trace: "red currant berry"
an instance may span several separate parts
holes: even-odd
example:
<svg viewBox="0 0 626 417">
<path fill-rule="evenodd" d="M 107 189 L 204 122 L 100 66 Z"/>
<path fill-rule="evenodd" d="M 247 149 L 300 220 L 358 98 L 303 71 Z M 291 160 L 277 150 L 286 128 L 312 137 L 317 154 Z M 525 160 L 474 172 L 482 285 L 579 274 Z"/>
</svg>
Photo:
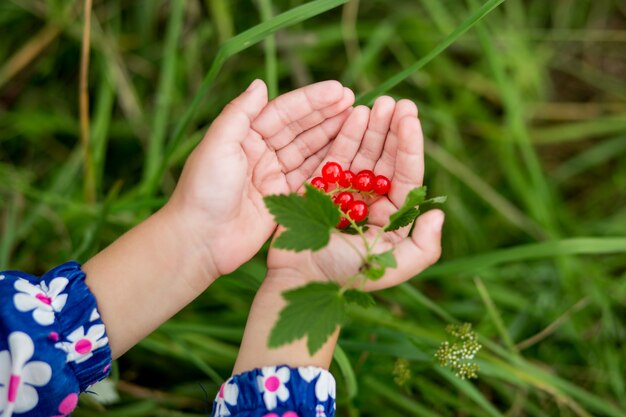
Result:
<svg viewBox="0 0 626 417">
<path fill-rule="evenodd" d="M 350 205 L 349 209 L 347 213 L 350 218 L 356 222 L 359 222 L 366 219 L 368 215 L 368 208 L 365 202 L 358 200 L 354 200 Z"/>
<path fill-rule="evenodd" d="M 322 169 L 322 175 L 323 179 L 330 183 L 334 183 L 338 181 L 342 177 L 343 169 L 338 163 L 334 162 L 327 162 Z"/>
<path fill-rule="evenodd" d="M 374 181 L 375 177 L 374 173 L 370 170 L 361 170 L 356 176 L 353 182 L 353 185 L 357 190 L 367 192 L 371 191 L 374 187 Z"/>
<path fill-rule="evenodd" d="M 351 193 L 347 192 L 340 192 L 333 197 L 334 203 L 340 206 L 340 207 L 343 212 L 347 212 L 348 209 L 350 204 L 354 199 L 354 198 Z"/>
<path fill-rule="evenodd" d="M 352 171 L 348 170 L 346 170 L 338 181 L 340 186 L 344 188 L 348 188 L 352 186 L 355 176 L 355 175 Z"/>
<path fill-rule="evenodd" d="M 388 194 L 391 188 L 391 182 L 387 177 L 382 175 L 379 175 L 375 177 L 374 184 L 374 192 L 379 195 L 384 195 Z"/>
<path fill-rule="evenodd" d="M 350 223 L 348 219 L 344 217 L 342 217 L 336 226 L 339 229 L 343 229 L 347 227 Z"/>
<path fill-rule="evenodd" d="M 328 191 L 329 188 L 329 184 L 323 178 L 319 177 L 316 177 L 311 180 L 311 184 L 315 187 L 319 189 L 324 191 Z"/>
</svg>

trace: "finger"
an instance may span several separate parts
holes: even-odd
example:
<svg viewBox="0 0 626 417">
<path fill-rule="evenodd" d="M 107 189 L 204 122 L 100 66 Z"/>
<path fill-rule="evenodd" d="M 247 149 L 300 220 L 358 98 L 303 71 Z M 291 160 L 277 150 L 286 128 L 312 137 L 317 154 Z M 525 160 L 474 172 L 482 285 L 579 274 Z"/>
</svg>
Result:
<svg viewBox="0 0 626 417">
<path fill-rule="evenodd" d="M 292 141 L 302 133 L 318 125 L 326 120 L 335 116 L 350 108 L 354 102 L 354 94 L 349 88 L 344 88 L 344 96 L 339 101 L 319 110 L 315 111 L 301 119 L 288 125 L 275 135 L 267 139 L 267 143 L 274 149 L 282 149 L 290 145 Z"/>
<path fill-rule="evenodd" d="M 301 185 L 312 177 L 320 174 L 322 165 L 328 161 L 333 161 L 338 163 L 345 168 L 349 167 L 360 145 L 368 123 L 370 110 L 365 106 L 356 106 L 351 112 L 341 129 L 335 140 L 331 142 L 330 148 L 321 161 L 317 159 L 318 154 L 314 154 L 315 158 L 318 162 L 312 170 L 309 169 L 311 166 L 307 160 L 306 170 L 298 170 L 298 174 L 288 175 L 287 179 L 291 189 L 298 190 Z M 306 172 L 308 175 L 304 177 L 300 175 Z"/>
<path fill-rule="evenodd" d="M 367 130 L 358 152 L 351 166 L 352 171 L 357 172 L 364 169 L 373 170 L 382 153 L 385 140 L 389 131 L 396 104 L 392 98 L 387 96 L 383 96 L 376 99 L 371 112 Z"/>
<path fill-rule="evenodd" d="M 326 81 L 317 83 L 283 94 L 270 102 L 253 123 L 253 128 L 265 138 L 269 140 L 270 147 L 278 149 L 285 145 L 298 134 L 305 130 L 304 126 L 299 125 L 300 120 L 312 115 L 318 120 L 313 126 L 323 120 L 322 110 L 343 99 L 344 93 L 344 87 L 337 81 Z M 279 135 L 274 140 L 274 136 L 286 128 L 287 132 Z"/>
<path fill-rule="evenodd" d="M 278 167 L 276 154 L 264 145 L 265 151 L 260 157 L 257 163 L 253 167 L 251 178 L 257 189 L 260 190 L 263 195 L 280 194 L 284 194 L 289 192 L 284 175 Z"/>
<path fill-rule="evenodd" d="M 384 175 L 391 179 L 393 175 L 397 164 L 395 163 L 398 140 L 399 121 L 408 116 L 417 117 L 418 113 L 416 105 L 410 100 L 403 99 L 397 102 L 393 117 L 391 123 L 389 134 L 387 136 L 382 154 L 375 166 L 374 172 L 379 175 Z"/>
<path fill-rule="evenodd" d="M 315 171 L 320 165 L 328 153 L 332 143 L 326 144 L 326 145 L 316 153 L 310 156 L 296 169 L 286 174 L 287 182 L 291 191 L 293 192 L 298 191 L 307 180 L 310 179 Z"/>
<path fill-rule="evenodd" d="M 302 133 L 297 137 L 288 145 L 276 152 L 277 157 L 283 168 L 283 172 L 288 172 L 297 168 L 310 156 L 314 154 L 336 137 L 342 126 L 350 114 L 351 109 L 347 109 L 338 115 L 324 121 L 318 125 Z"/>
<path fill-rule="evenodd" d="M 430 210 L 418 218 L 412 236 L 406 238 L 399 243 L 396 247 L 394 253 L 397 263 L 397 268 L 388 268 L 384 277 L 378 281 L 372 282 L 368 282 L 366 289 L 370 291 L 396 286 L 415 276 L 437 261 L 441 254 L 441 242 L 442 230 L 444 219 L 444 213 L 440 210 Z"/>
<path fill-rule="evenodd" d="M 392 178 L 392 186 L 389 195 L 390 200 L 399 208 L 404 202 L 408 193 L 414 188 L 422 184 L 424 169 L 423 140 L 421 125 L 418 119 L 412 116 L 401 119 L 398 131 L 398 136 L 395 173 Z"/>
<path fill-rule="evenodd" d="M 370 114 L 370 109 L 365 106 L 358 106 L 354 108 L 345 122 L 336 138 L 333 142 L 325 161 L 333 161 L 339 163 L 344 169 L 348 169 L 357 153 L 366 130 Z"/>
<path fill-rule="evenodd" d="M 262 80 L 257 79 L 252 82 L 246 91 L 229 103 L 211 125 L 205 137 L 219 138 L 219 140 L 243 142 L 250 132 L 250 126 L 252 122 L 259 114 L 267 104 L 267 88 Z M 211 131 L 211 135 L 207 134 Z"/>
</svg>

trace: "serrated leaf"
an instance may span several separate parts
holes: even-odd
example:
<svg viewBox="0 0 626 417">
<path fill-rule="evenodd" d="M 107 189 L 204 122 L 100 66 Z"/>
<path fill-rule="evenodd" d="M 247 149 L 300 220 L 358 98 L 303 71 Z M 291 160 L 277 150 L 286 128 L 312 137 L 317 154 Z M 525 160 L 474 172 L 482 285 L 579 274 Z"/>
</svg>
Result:
<svg viewBox="0 0 626 417">
<path fill-rule="evenodd" d="M 370 256 L 371 262 L 375 263 L 381 266 L 386 267 L 394 268 L 398 265 L 395 257 L 393 254 L 393 250 L 389 250 L 389 251 L 378 254 L 374 254 Z"/>
<path fill-rule="evenodd" d="M 399 210 L 391 215 L 388 224 L 384 227 L 384 231 L 392 231 L 411 224 L 419 214 L 419 210 L 415 208 L 425 201 L 426 191 L 426 187 L 424 186 L 413 189 L 408 193 L 404 203 Z"/>
<path fill-rule="evenodd" d="M 351 289 L 344 292 L 344 297 L 346 302 L 349 303 L 356 304 L 360 306 L 366 308 L 375 305 L 375 300 L 370 294 L 363 291 L 358 290 L 354 289 Z"/>
<path fill-rule="evenodd" d="M 384 231 L 393 231 L 398 229 L 409 225 L 413 223 L 420 213 L 418 209 L 413 207 L 403 212 L 398 216 L 392 219 L 391 216 L 389 224 L 385 227 Z"/>
<path fill-rule="evenodd" d="M 393 250 L 392 250 L 379 254 L 373 254 L 368 257 L 367 262 L 365 266 L 361 272 L 368 278 L 372 280 L 376 280 L 382 278 L 385 273 L 387 268 L 395 268 L 397 264 L 395 257 L 393 254 Z"/>
<path fill-rule="evenodd" d="M 393 231 L 405 226 L 412 224 L 419 215 L 432 205 L 444 203 L 448 198 L 445 196 L 439 196 L 426 200 L 426 186 L 420 186 L 422 187 L 415 188 L 409 192 L 402 207 L 396 212 L 391 215 L 388 223 L 384 228 L 384 232 Z M 418 210 L 417 206 L 421 206 Z"/>
<path fill-rule="evenodd" d="M 420 206 L 420 210 L 423 214 L 424 213 L 429 210 L 432 206 L 445 203 L 447 200 L 447 196 L 438 196 L 425 200 Z"/>
<path fill-rule="evenodd" d="M 283 293 L 283 298 L 287 301 L 287 305 L 283 308 L 278 319 L 271 332 L 268 343 L 268 347 L 278 347 L 307 336 L 307 344 L 309 352 L 312 355 L 319 350 L 338 326 L 344 323 L 346 318 L 345 301 L 340 292 L 339 284 L 328 282 L 314 282 L 307 285 Z"/>
<path fill-rule="evenodd" d="M 331 232 L 335 227 L 341 217 L 336 205 L 332 202 L 331 198 L 314 187 L 307 184 L 304 197 L 294 193 L 287 195 L 272 195 L 264 198 L 266 206 L 277 222 L 286 228 L 273 243 L 274 247 L 296 251 L 311 250 L 319 250 L 328 244 Z"/>
</svg>

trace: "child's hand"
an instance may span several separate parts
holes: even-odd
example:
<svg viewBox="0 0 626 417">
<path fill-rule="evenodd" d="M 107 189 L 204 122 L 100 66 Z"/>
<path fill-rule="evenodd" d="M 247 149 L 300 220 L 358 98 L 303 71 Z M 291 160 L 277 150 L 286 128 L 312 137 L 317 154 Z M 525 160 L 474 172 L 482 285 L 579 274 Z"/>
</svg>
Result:
<svg viewBox="0 0 626 417">
<path fill-rule="evenodd" d="M 286 364 L 292 366 L 315 366 L 328 368 L 339 332 L 337 330 L 320 349 L 311 357 L 305 337 L 277 348 L 267 348 L 267 341 L 285 303 L 281 293 L 287 290 L 302 286 L 312 281 L 330 280 L 345 283 L 347 278 L 357 273 L 362 261 L 350 245 L 362 246 L 361 236 L 332 234 L 329 246 L 317 252 L 305 251 L 299 253 L 271 248 L 268 257 L 268 273 L 253 303 L 233 374 L 263 366 Z M 366 168 L 391 179 L 392 187 L 388 197 L 380 197 L 370 208 L 368 236 L 373 237 L 379 229 L 387 223 L 389 216 L 402 205 L 408 192 L 422 183 L 423 171 L 423 139 L 416 106 L 406 99 L 395 103 L 390 97 L 380 97 L 371 111 L 363 105 L 355 108 L 344 124 L 324 160 L 317 168 L 317 175 L 326 161 L 335 161 L 355 172 Z M 373 290 L 397 285 L 416 275 L 439 258 L 443 212 L 432 210 L 419 217 L 413 234 L 409 237 L 407 228 L 384 234 L 374 251 L 378 253 L 394 248 L 398 268 L 388 268 L 384 277 L 377 281 L 369 281 L 365 289 Z"/>
<path fill-rule="evenodd" d="M 371 111 L 365 107 L 357 107 L 348 118 L 326 156 L 326 160 L 338 162 L 344 168 L 356 172 L 366 168 L 391 179 L 392 187 L 388 196 L 380 197 L 371 205 L 366 236 L 370 237 L 370 244 L 379 230 L 388 222 L 389 216 L 401 207 L 410 190 L 421 185 L 423 177 L 423 139 L 416 106 L 408 100 L 401 100 L 396 104 L 390 97 L 380 97 Z M 289 280 L 289 286 L 300 285 L 313 280 L 332 280 L 341 283 L 357 273 L 362 261 L 351 245 L 362 248 L 361 236 L 334 233 L 328 246 L 317 252 L 306 251 L 299 253 L 271 248 L 268 257 L 268 278 L 280 281 Z M 397 268 L 389 268 L 384 277 L 376 281 L 368 281 L 365 290 L 375 290 L 397 285 L 411 278 L 439 259 L 443 213 L 438 210 L 433 210 L 419 217 L 412 236 L 408 236 L 409 227 L 383 234 L 373 252 L 380 253 L 393 249 L 397 262 Z"/>
<path fill-rule="evenodd" d="M 246 91 L 230 103 L 215 120 L 187 161 L 177 187 L 166 208 L 175 218 L 195 248 L 206 252 L 210 258 L 207 262 L 212 278 L 231 272 L 253 256 L 270 236 L 276 225 L 264 205 L 263 196 L 298 189 L 323 157 L 328 149 L 327 145 L 336 135 L 349 113 L 354 97 L 352 92 L 335 81 L 320 82 L 285 94 L 268 103 L 266 85 L 257 79 Z"/>
<path fill-rule="evenodd" d="M 328 143 L 340 129 L 348 114 L 354 99 L 352 92 L 333 80 L 314 84 L 286 94 L 268 103 L 266 86 L 260 81 L 256 81 L 218 116 L 188 160 L 174 194 L 166 205 L 85 263 L 86 283 L 96 297 L 107 332 L 113 356 L 118 357 L 204 291 L 218 276 L 233 270 L 253 256 L 276 227 L 263 202 L 263 195 L 288 192 L 290 186 L 299 188 L 328 151 Z"/>
</svg>

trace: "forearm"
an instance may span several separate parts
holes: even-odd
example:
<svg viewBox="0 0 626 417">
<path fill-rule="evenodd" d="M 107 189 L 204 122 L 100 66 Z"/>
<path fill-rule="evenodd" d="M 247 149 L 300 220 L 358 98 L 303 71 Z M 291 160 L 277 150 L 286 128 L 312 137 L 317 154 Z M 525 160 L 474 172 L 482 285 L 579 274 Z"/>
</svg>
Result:
<svg viewBox="0 0 626 417">
<path fill-rule="evenodd" d="M 267 277 L 256 295 L 250 311 L 239 353 L 232 374 L 236 374 L 257 368 L 276 365 L 287 365 L 291 367 L 300 367 L 313 366 L 327 369 L 330 365 L 339 333 L 339 328 L 315 355 L 311 356 L 308 351 L 306 338 L 278 348 L 267 348 L 267 342 L 272 329 L 278 319 L 280 312 L 285 305 L 285 301 L 282 297 L 282 292 L 306 284 L 306 282 L 299 280 L 290 273 L 269 271 Z"/>
<path fill-rule="evenodd" d="M 98 307 L 106 328 L 114 358 L 118 357 L 202 293 L 217 277 L 209 255 L 202 245 L 190 240 L 192 235 L 185 233 L 178 220 L 177 215 L 171 207 L 166 206 L 129 231 L 83 265 L 83 269 L 86 274 L 86 283 L 97 299 Z"/>
</svg>

